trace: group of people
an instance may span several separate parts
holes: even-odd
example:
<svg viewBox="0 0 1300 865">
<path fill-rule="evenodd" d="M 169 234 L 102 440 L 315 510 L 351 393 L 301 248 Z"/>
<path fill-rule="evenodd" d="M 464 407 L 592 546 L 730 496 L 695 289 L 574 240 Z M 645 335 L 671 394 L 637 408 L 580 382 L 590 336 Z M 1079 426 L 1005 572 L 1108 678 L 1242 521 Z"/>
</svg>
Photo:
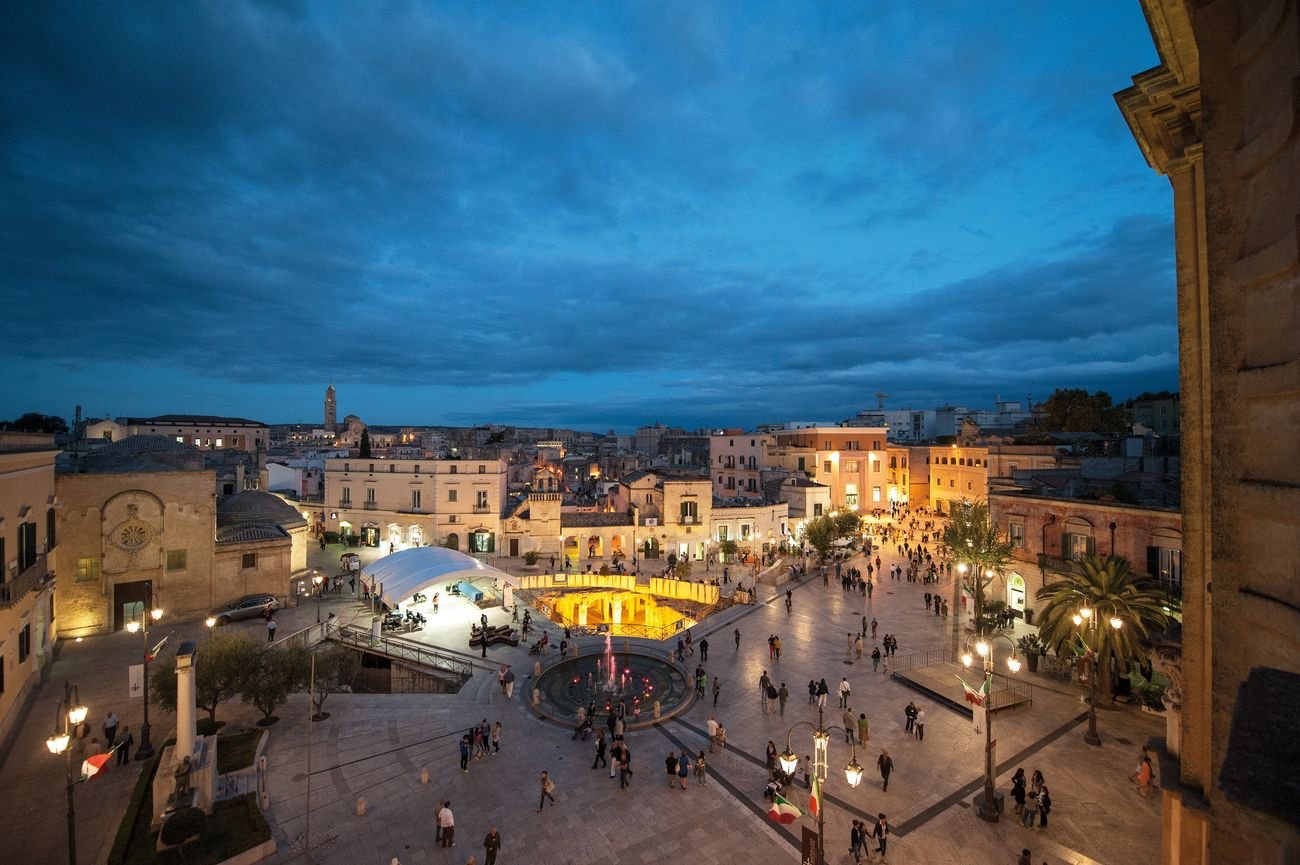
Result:
<svg viewBox="0 0 1300 865">
<path fill-rule="evenodd" d="M 461 773 L 468 773 L 470 760 L 476 761 L 484 757 L 499 753 L 502 733 L 502 723 L 498 721 L 491 725 L 485 717 L 479 725 L 474 726 L 462 736 L 459 745 Z"/>
<path fill-rule="evenodd" d="M 1023 768 L 1018 768 L 1013 776 L 1011 793 L 1015 804 L 1015 814 L 1021 818 L 1022 825 L 1030 829 L 1034 828 L 1036 818 L 1040 829 L 1046 829 L 1048 825 L 1048 816 L 1052 807 L 1051 797 L 1043 775 L 1039 770 L 1035 769 L 1027 779 Z"/>
</svg>

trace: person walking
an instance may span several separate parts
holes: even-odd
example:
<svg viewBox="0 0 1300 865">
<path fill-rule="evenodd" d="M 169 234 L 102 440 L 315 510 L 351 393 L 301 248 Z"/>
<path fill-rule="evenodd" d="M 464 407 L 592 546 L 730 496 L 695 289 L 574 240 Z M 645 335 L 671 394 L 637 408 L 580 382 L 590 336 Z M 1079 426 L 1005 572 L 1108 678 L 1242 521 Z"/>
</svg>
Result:
<svg viewBox="0 0 1300 865">
<path fill-rule="evenodd" d="M 863 652 L 863 642 L 860 635 L 854 639 L 854 647 L 855 657 L 857 660 L 861 660 Z"/>
<path fill-rule="evenodd" d="M 889 777 L 894 768 L 892 759 L 889 755 L 887 750 L 882 750 L 877 761 L 877 766 L 883 781 L 882 788 L 882 792 L 887 792 Z"/>
<path fill-rule="evenodd" d="M 808 686 L 808 704 L 811 705 L 815 703 L 817 698 L 817 685 L 816 681 L 810 679 Z"/>
<path fill-rule="evenodd" d="M 685 792 L 687 785 L 687 781 L 688 775 L 692 767 L 690 757 L 684 749 L 678 761 L 678 772 L 677 772 L 681 790 Z"/>
<path fill-rule="evenodd" d="M 703 786 L 706 784 L 707 766 L 705 753 L 702 749 L 698 754 L 694 761 L 694 771 L 697 785 Z"/>
<path fill-rule="evenodd" d="M 484 841 L 485 853 L 484 865 L 495 865 L 497 855 L 502 845 L 501 837 L 498 831 L 497 827 L 493 826 L 485 837 Z"/>
<path fill-rule="evenodd" d="M 446 800 L 438 813 L 437 818 L 438 825 L 441 830 L 441 847 L 445 848 L 455 846 L 454 835 L 455 830 L 454 815 L 451 809 L 451 800 Z"/>
<path fill-rule="evenodd" d="M 817 705 L 823 709 L 826 705 L 829 693 L 829 687 L 824 678 L 817 683 Z"/>
<path fill-rule="evenodd" d="M 851 632 L 846 632 L 846 658 L 852 657 L 854 637 Z"/>
<path fill-rule="evenodd" d="M 787 588 L 785 595 L 785 606 L 788 616 L 792 611 L 792 590 Z"/>
<path fill-rule="evenodd" d="M 876 637 L 878 625 L 877 620 L 873 617 L 871 621 L 871 634 L 873 641 Z"/>
<path fill-rule="evenodd" d="M 498 721 L 493 724 L 491 735 L 492 753 L 494 754 L 499 753 L 502 730 L 502 723 Z"/>
<path fill-rule="evenodd" d="M 879 665 L 881 658 L 881 653 L 878 646 L 873 649 L 871 655 L 871 659 L 873 667 L 873 672 L 879 672 Z"/>
<path fill-rule="evenodd" d="M 717 705 L 721 687 L 720 682 L 720 677 L 715 675 L 713 679 L 712 691 L 713 697 L 713 706 L 716 707 Z"/>
<path fill-rule="evenodd" d="M 604 730 L 597 730 L 597 737 L 595 757 L 591 769 L 593 770 L 602 765 L 608 767 L 608 762 L 606 756 L 607 745 L 604 734 Z"/>
<path fill-rule="evenodd" d="M 119 733 L 119 737 L 116 744 L 117 754 L 117 766 L 129 764 L 130 758 L 130 752 L 134 744 L 134 738 L 128 725 L 122 725 Z"/>
<path fill-rule="evenodd" d="M 889 834 L 889 827 L 885 813 L 879 813 L 877 822 L 871 833 L 871 837 L 877 838 L 878 846 L 877 851 L 883 860 L 886 854 Z"/>
<path fill-rule="evenodd" d="M 734 635 L 735 647 L 738 652 L 738 650 L 740 641 L 741 633 L 737 627 L 734 631 Z"/>
<path fill-rule="evenodd" d="M 707 658 L 709 645 L 707 638 L 705 638 L 700 640 L 699 645 L 700 654 L 702 662 L 707 662 Z"/>
<path fill-rule="evenodd" d="M 870 737 L 869 730 L 869 723 L 865 713 L 859 713 L 857 722 L 858 738 L 858 746 L 864 746 L 868 742 Z"/>
<path fill-rule="evenodd" d="M 553 795 L 555 785 L 546 770 L 543 770 L 539 778 L 540 786 L 540 795 L 538 812 L 542 812 L 546 799 L 550 799 L 553 808 L 555 804 L 555 799 Z"/>
<path fill-rule="evenodd" d="M 846 743 L 852 745 L 854 741 L 855 720 L 852 708 L 846 705 L 842 714 L 842 724 L 845 737 Z"/>
<path fill-rule="evenodd" d="M 114 745 L 119 725 L 119 721 L 116 715 L 110 710 L 106 715 L 103 724 L 103 731 L 105 738 L 107 748 L 111 750 Z"/>
<path fill-rule="evenodd" d="M 904 711 L 905 717 L 905 732 L 912 736 L 914 729 L 915 719 L 917 715 L 917 709 L 913 701 L 909 701 Z"/>
<path fill-rule="evenodd" d="M 780 637 L 774 634 L 772 642 L 772 647 L 774 656 L 774 660 L 779 662 L 781 657 L 782 643 Z"/>
<path fill-rule="evenodd" d="M 776 767 L 777 755 L 777 747 L 773 741 L 769 740 L 765 749 L 766 763 L 766 768 L 769 773 L 773 772 Z"/>
<path fill-rule="evenodd" d="M 789 693 L 785 682 L 782 682 L 778 691 L 779 713 L 783 717 L 787 701 L 788 701 Z"/>
<path fill-rule="evenodd" d="M 860 855 L 863 839 L 860 821 L 853 819 L 850 837 L 850 847 L 849 851 L 855 862 L 860 862 Z"/>
<path fill-rule="evenodd" d="M 709 753 L 714 753 L 715 744 L 717 739 L 717 733 L 719 726 L 715 716 L 711 715 L 706 722 L 706 729 L 709 740 Z"/>
<path fill-rule="evenodd" d="M 619 749 L 618 765 L 620 785 L 620 790 L 626 789 L 629 785 L 630 779 L 633 773 L 630 762 L 630 751 L 625 744 L 620 744 Z"/>
<path fill-rule="evenodd" d="M 274 642 L 277 625 L 276 620 L 272 617 L 268 616 L 266 622 L 267 638 L 268 642 Z"/>
<path fill-rule="evenodd" d="M 925 710 L 922 708 L 918 708 L 913 727 L 914 726 L 915 735 L 918 741 L 923 741 L 924 737 L 925 715 Z"/>
<path fill-rule="evenodd" d="M 610 751 L 609 778 L 614 779 L 618 771 L 623 747 L 623 743 L 613 739 Z"/>
<path fill-rule="evenodd" d="M 843 708 L 847 706 L 850 698 L 850 686 L 846 677 L 842 677 L 841 682 L 838 687 L 839 703 L 839 707 Z"/>
<path fill-rule="evenodd" d="M 469 735 L 467 734 L 462 736 L 459 746 L 460 760 L 460 769 L 462 773 L 469 773 L 468 765 L 471 748 L 471 743 Z"/>
<path fill-rule="evenodd" d="M 670 751 L 665 761 L 665 766 L 669 789 L 673 789 L 678 769 L 678 760 L 673 751 Z"/>
<path fill-rule="evenodd" d="M 1011 783 L 1011 794 L 1015 803 L 1014 812 L 1017 816 L 1021 815 L 1025 806 L 1027 781 L 1023 768 L 1018 768 L 1014 774 Z"/>
<path fill-rule="evenodd" d="M 1051 809 L 1051 798 L 1047 787 L 1043 784 L 1038 799 L 1038 809 L 1040 821 L 1039 828 L 1045 830 L 1048 825 L 1048 815 Z"/>
</svg>

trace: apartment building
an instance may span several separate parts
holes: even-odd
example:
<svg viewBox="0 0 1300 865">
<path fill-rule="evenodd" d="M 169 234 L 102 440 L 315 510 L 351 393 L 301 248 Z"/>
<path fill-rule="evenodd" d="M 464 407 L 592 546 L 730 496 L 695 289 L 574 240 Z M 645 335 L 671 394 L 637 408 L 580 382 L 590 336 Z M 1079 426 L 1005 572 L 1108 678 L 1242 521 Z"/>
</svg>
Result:
<svg viewBox="0 0 1300 865">
<path fill-rule="evenodd" d="M 908 501 L 909 454 L 900 449 L 891 451 L 886 440 L 886 430 L 882 427 L 815 427 L 811 428 L 778 431 L 773 434 L 774 441 L 768 449 L 770 466 L 788 471 L 805 473 L 809 478 L 829 488 L 832 507 L 868 510 L 888 506 L 890 501 Z M 891 452 L 893 463 L 891 483 Z"/>
<path fill-rule="evenodd" d="M 199 415 L 164 415 L 151 418 L 126 418 L 123 423 L 125 436 L 140 435 L 156 435 L 165 436 L 202 450 L 232 449 L 252 452 L 269 447 L 271 429 L 265 423 L 239 418 Z"/>
<path fill-rule="evenodd" d="M 0 432 L 0 754 L 5 752 L 35 692 L 45 665 L 51 658 L 55 639 L 54 566 L 52 558 L 57 552 L 55 460 L 58 451 L 50 434 Z"/>
<path fill-rule="evenodd" d="M 501 531 L 501 518 L 507 503 L 507 463 L 501 459 L 451 460 L 379 458 L 327 458 L 325 466 L 326 529 L 357 536 L 368 546 L 406 547 L 424 545 L 442 545 L 473 554 L 496 552 Z"/>
<path fill-rule="evenodd" d="M 773 440 L 771 436 L 732 429 L 714 433 L 709 440 L 709 463 L 714 495 L 720 498 L 741 498 L 761 500 L 764 496 L 762 472 L 766 466 L 766 450 Z"/>
</svg>

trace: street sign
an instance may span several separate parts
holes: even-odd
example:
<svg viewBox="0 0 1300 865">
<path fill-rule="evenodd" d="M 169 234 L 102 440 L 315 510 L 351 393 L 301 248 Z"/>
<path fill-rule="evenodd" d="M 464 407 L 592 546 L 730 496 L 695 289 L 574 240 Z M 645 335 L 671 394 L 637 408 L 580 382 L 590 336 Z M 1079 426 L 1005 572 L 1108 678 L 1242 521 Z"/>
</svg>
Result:
<svg viewBox="0 0 1300 865">
<path fill-rule="evenodd" d="M 143 696 L 144 680 L 144 664 L 136 664 L 128 666 L 129 678 L 129 689 L 128 698 L 134 698 Z"/>
</svg>

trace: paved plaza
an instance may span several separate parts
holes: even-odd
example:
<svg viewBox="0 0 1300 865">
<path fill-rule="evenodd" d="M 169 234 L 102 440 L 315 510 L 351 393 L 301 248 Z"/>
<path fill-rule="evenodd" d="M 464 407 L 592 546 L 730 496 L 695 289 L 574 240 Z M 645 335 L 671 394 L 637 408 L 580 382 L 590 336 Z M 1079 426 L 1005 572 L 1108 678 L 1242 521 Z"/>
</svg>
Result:
<svg viewBox="0 0 1300 865">
<path fill-rule="evenodd" d="M 871 719 L 871 740 L 857 755 L 867 771 L 860 788 L 848 788 L 841 770 L 851 754 L 841 735 L 832 736 L 826 797 L 827 861 L 847 863 L 850 821 L 887 813 L 893 830 L 887 862 L 1013 863 L 1026 846 L 1037 863 L 1125 863 L 1159 859 L 1159 800 L 1141 798 L 1127 779 L 1147 738 L 1164 732 L 1163 720 L 1127 707 L 1099 712 L 1100 748 L 1084 744 L 1085 709 L 1076 686 L 1023 671 L 1017 677 L 1034 685 L 1033 703 L 994 716 L 1000 790 L 1007 791 L 1014 768 L 1042 769 L 1054 803 L 1048 830 L 1024 829 L 1010 812 L 996 825 L 979 820 L 970 800 L 982 786 L 982 737 L 968 719 L 873 671 L 868 657 L 846 658 L 845 633 L 858 633 L 864 613 L 900 641 L 896 666 L 916 653 L 950 648 L 952 625 L 924 608 L 922 584 L 878 580 L 872 600 L 843 592 L 833 577 L 793 583 L 793 611 L 787 615 L 781 590 L 761 586 L 758 605 L 733 607 L 699 625 L 694 636 L 710 639 L 707 673 L 723 678 L 716 716 L 728 729 L 728 748 L 710 757 L 707 784 L 670 790 L 663 776 L 667 752 L 706 749 L 704 726 L 713 710 L 711 696 L 662 724 L 628 733 L 635 777 L 624 793 L 604 768 L 593 770 L 594 742 L 572 741 L 570 731 L 541 719 L 527 706 L 534 659 L 521 647 L 493 647 L 464 688 L 455 695 L 331 695 L 328 721 L 311 724 L 307 696 L 293 696 L 271 730 L 268 745 L 270 812 L 280 863 L 463 863 L 470 854 L 483 862 L 483 836 L 495 825 L 504 839 L 498 862 L 549 865 L 680 861 L 730 863 L 798 862 L 799 823 L 783 828 L 766 818 L 764 748 L 770 739 L 783 751 L 789 726 L 818 718 L 807 698 L 807 680 L 825 678 L 833 689 L 845 674 L 852 687 L 851 706 Z M 126 701 L 126 666 L 138 655 L 139 637 L 118 634 L 65 644 L 0 777 L 12 805 L 0 818 L 5 837 L 31 839 L 6 862 L 66 862 L 62 762 L 46 753 L 43 743 L 64 678 L 76 681 L 96 723 L 110 707 L 136 730 L 141 706 Z M 78 787 L 79 862 L 104 862 L 134 774 L 135 764 Z M 425 638 L 472 657 L 465 638 L 478 609 L 447 597 Z M 501 752 L 458 770 L 460 735 L 483 719 L 504 724 Z M 757 683 L 764 669 L 792 692 L 784 715 L 763 712 Z M 457 827 L 455 849 L 434 844 L 434 809 L 439 799 L 451 799 Z M 910 699 L 926 710 L 926 738 L 920 742 L 904 732 L 903 708 Z M 316 620 L 311 602 L 280 614 L 282 636 Z M 556 803 L 538 814 L 538 776 L 545 768 L 556 782 Z M 500 663 L 512 664 L 520 680 L 511 701 L 495 682 Z M 364 617 L 364 606 L 351 598 L 322 604 L 345 620 Z M 222 706 L 228 731 L 256 720 L 248 706 Z M 885 793 L 874 766 L 882 748 L 894 758 L 895 770 Z M 175 720 L 152 711 L 156 743 L 170 737 Z M 803 725 L 790 739 L 800 756 L 813 753 L 809 728 Z M 767 636 L 778 633 L 784 646 L 780 662 L 768 661 Z M 177 636 L 204 636 L 202 623 L 176 627 Z M 832 693 L 825 721 L 838 725 L 841 712 Z M 806 810 L 808 793 L 796 784 L 790 798 Z M 582 638 L 581 652 L 597 652 L 604 639 Z M 312 556 L 332 567 L 337 547 Z M 494 624 L 510 618 L 499 608 L 489 612 Z M 232 626 L 263 634 L 258 622 Z M 309 779 L 310 835 L 305 837 Z"/>
</svg>

